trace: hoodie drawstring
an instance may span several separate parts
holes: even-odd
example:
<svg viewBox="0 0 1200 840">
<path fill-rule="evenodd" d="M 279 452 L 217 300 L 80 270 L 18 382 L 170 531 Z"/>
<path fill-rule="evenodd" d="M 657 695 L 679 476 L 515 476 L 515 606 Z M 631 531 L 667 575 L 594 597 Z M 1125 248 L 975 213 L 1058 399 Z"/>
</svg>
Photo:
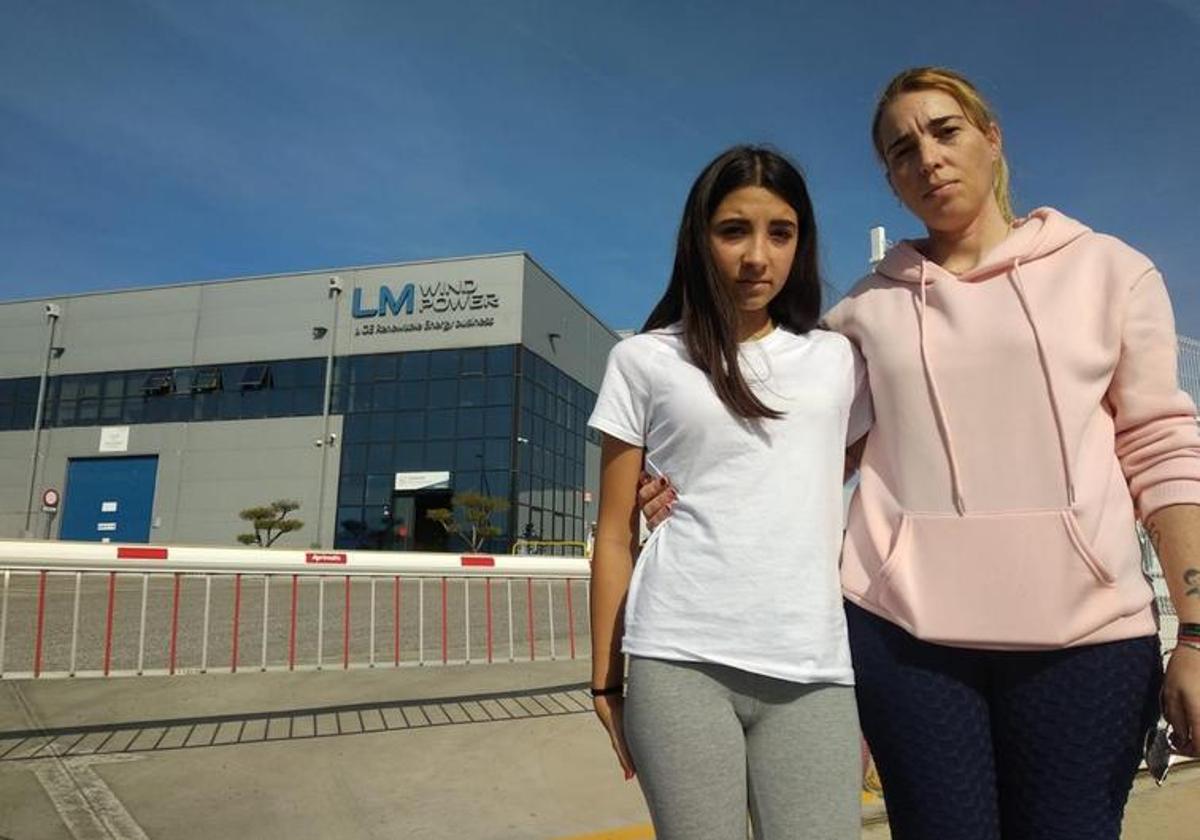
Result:
<svg viewBox="0 0 1200 840">
<path fill-rule="evenodd" d="M 955 509 L 960 516 L 966 514 L 966 505 L 962 488 L 958 464 L 945 408 L 941 398 L 929 359 L 926 336 L 927 287 L 929 282 L 926 272 L 926 263 L 922 260 L 920 271 L 920 299 L 919 322 L 920 351 L 923 368 L 933 403 L 938 424 L 942 435 L 950 470 Z M 1020 259 L 1014 259 L 1008 278 L 1016 293 L 1032 332 L 1041 370 L 1047 390 L 1056 429 L 1066 484 L 1068 507 L 1074 507 L 1076 502 L 1076 492 L 1061 411 L 1041 336 L 1025 293 L 1020 272 Z"/>
<path fill-rule="evenodd" d="M 956 510 L 960 516 L 965 514 L 966 508 L 960 480 L 958 466 L 947 416 L 928 357 L 926 337 L 926 292 L 928 281 L 926 270 L 926 263 L 922 260 L 920 271 L 920 301 L 919 324 L 920 350 L 923 368 L 934 406 L 936 416 L 946 450 L 953 489 L 953 499 Z"/>
<path fill-rule="evenodd" d="M 1025 293 L 1021 276 L 1019 259 L 1015 259 L 1008 277 L 1020 301 L 1032 331 L 1056 427 L 1063 466 L 1069 507 L 1074 507 L 1076 502 L 1076 494 L 1070 459 L 1061 412 L 1043 343 L 1034 317 Z"/>
</svg>

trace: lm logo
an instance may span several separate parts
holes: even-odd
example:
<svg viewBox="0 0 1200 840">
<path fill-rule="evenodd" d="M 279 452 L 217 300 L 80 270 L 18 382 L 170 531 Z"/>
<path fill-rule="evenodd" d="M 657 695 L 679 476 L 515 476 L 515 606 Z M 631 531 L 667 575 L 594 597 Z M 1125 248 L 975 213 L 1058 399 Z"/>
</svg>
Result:
<svg viewBox="0 0 1200 840">
<path fill-rule="evenodd" d="M 378 303 L 375 308 L 364 308 L 362 304 L 362 288 L 354 288 L 352 298 L 352 316 L 356 319 L 376 317 L 388 314 L 399 315 L 401 310 L 410 315 L 414 313 L 415 289 L 414 284 L 410 283 L 402 287 L 399 296 L 395 296 L 389 286 L 383 285 L 379 288 Z"/>
</svg>

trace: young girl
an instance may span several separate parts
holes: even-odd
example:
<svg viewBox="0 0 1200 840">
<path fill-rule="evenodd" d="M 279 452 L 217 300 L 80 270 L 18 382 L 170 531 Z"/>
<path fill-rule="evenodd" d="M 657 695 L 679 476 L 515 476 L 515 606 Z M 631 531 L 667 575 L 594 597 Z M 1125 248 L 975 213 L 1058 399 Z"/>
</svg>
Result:
<svg viewBox="0 0 1200 840">
<path fill-rule="evenodd" d="M 836 567 L 842 524 L 843 444 L 863 433 L 871 420 L 865 408 L 851 421 L 851 405 L 862 379 L 851 344 L 839 335 L 814 329 L 821 308 L 815 222 L 804 179 L 785 158 L 765 148 L 735 147 L 708 164 L 689 192 L 681 224 L 671 280 L 642 331 L 613 348 L 590 425 L 604 433 L 599 517 L 593 564 L 592 611 L 594 704 L 628 779 L 638 773 L 659 840 L 744 840 L 749 814 L 756 839 L 858 838 L 860 830 L 860 753 L 848 645 Z M 634 565 L 637 535 L 636 493 L 642 467 L 671 474 L 678 497 L 671 520 L 652 534 Z M 631 658 L 626 692 L 622 651 Z"/>
</svg>

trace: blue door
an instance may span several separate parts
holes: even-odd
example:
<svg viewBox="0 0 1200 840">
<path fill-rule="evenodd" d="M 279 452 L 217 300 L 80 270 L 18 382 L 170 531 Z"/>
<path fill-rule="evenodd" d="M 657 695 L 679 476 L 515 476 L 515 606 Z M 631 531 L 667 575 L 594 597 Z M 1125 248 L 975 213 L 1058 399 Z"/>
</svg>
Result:
<svg viewBox="0 0 1200 840">
<path fill-rule="evenodd" d="M 60 539 L 69 540 L 145 543 L 149 541 L 157 470 L 157 456 L 71 459 L 68 466 L 60 534 Z"/>
</svg>

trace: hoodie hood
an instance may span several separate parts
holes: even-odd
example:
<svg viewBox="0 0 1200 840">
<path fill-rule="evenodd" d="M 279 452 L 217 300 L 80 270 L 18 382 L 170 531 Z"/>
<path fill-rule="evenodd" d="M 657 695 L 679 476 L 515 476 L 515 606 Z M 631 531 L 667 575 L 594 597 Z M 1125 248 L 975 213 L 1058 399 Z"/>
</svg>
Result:
<svg viewBox="0 0 1200 840">
<path fill-rule="evenodd" d="M 904 240 L 891 248 L 875 269 L 877 273 L 893 280 L 918 284 L 932 282 L 941 276 L 967 282 L 981 281 L 1006 273 L 1016 263 L 1027 264 L 1054 253 L 1091 232 L 1090 228 L 1052 208 L 1043 207 L 1032 211 L 1026 217 L 1016 220 L 1009 235 L 984 256 L 976 267 L 961 275 L 954 275 L 926 259 L 918 250 L 912 240 Z"/>
</svg>

